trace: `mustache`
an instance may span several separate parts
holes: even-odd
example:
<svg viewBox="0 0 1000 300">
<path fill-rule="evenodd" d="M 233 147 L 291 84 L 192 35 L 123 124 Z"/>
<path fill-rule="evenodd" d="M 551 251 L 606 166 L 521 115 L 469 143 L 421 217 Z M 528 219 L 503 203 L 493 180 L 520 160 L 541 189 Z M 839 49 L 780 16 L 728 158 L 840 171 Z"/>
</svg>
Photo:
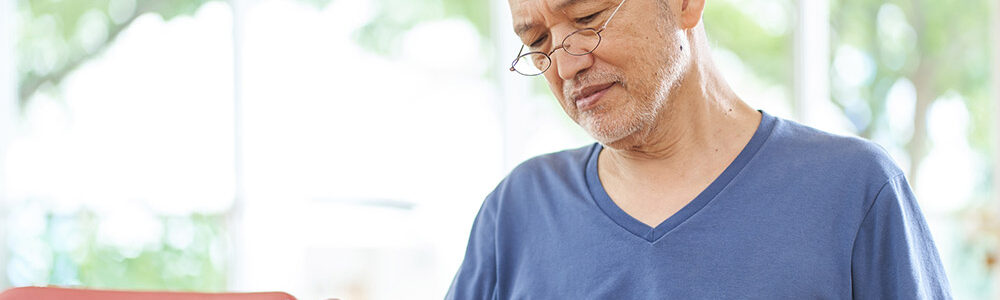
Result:
<svg viewBox="0 0 1000 300">
<path fill-rule="evenodd" d="M 587 87 L 587 86 L 612 82 L 618 82 L 625 86 L 624 76 L 613 72 L 601 71 L 590 71 L 588 72 L 578 74 L 575 78 L 564 82 L 562 92 L 565 99 L 572 99 L 573 93 L 583 87 Z"/>
</svg>

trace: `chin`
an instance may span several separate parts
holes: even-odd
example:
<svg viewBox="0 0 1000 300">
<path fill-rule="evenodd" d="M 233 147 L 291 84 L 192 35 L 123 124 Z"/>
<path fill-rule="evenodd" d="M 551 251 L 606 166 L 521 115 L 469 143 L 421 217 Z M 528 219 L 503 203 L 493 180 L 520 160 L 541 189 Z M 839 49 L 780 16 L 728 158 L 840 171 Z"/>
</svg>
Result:
<svg viewBox="0 0 1000 300">
<path fill-rule="evenodd" d="M 599 107 L 587 113 L 579 115 L 577 122 L 592 137 L 603 145 L 613 148 L 622 149 L 637 143 L 641 143 L 644 138 L 648 128 L 655 122 L 655 114 L 658 110 L 659 105 L 631 105 L 635 101 L 631 101 L 626 104 L 617 106 L 610 110 L 603 109 Z"/>
<path fill-rule="evenodd" d="M 588 133 L 593 138 L 603 145 L 614 148 L 623 141 L 628 140 L 638 131 L 640 122 L 627 122 L 633 124 L 628 124 L 622 120 L 616 120 L 596 119 L 592 117 L 587 118 L 580 124 Z"/>
</svg>

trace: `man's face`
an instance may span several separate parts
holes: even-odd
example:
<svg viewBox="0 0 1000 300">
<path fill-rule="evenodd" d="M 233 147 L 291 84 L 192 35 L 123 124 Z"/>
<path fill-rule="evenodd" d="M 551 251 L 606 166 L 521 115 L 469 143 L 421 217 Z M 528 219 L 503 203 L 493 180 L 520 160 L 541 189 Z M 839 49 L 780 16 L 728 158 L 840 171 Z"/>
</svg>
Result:
<svg viewBox="0 0 1000 300">
<path fill-rule="evenodd" d="M 602 40 L 594 53 L 576 57 L 559 48 L 552 55 L 552 65 L 543 75 L 566 113 L 600 142 L 607 145 L 626 138 L 642 140 L 652 127 L 666 103 L 671 90 L 687 65 L 689 47 L 686 37 L 673 20 L 673 16 L 664 0 L 627 0 L 601 34 Z M 566 36 L 581 28 L 600 28 L 622 0 L 510 0 L 515 31 L 529 50 L 547 53 L 559 47 Z"/>
</svg>

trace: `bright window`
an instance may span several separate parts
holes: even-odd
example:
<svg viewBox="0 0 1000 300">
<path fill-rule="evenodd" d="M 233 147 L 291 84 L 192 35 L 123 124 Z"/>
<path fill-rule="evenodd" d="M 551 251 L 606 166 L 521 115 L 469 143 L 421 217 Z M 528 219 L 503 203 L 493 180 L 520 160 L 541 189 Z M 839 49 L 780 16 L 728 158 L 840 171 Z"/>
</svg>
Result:
<svg viewBox="0 0 1000 300">
<path fill-rule="evenodd" d="M 511 168 L 533 156 L 594 142 L 564 114 L 541 77 L 522 77 L 506 71 L 521 42 L 513 33 L 507 1 L 419 0 L 194 0 L 172 1 L 114 0 L 87 1 L 19 0 L 0 9 L 0 33 L 14 24 L 14 39 L 0 34 L 0 46 L 11 45 L 15 56 L 0 57 L 0 68 L 17 74 L 16 82 L 0 82 L 0 93 L 14 96 L 11 129 L 0 128 L 0 188 L 2 195 L 2 285 L 58 285 L 132 289 L 219 290 L 283 290 L 303 299 L 417 299 L 442 297 L 462 259 L 470 226 L 483 199 Z M 716 63 L 737 93 L 753 107 L 824 129 L 869 138 L 884 146 L 905 170 L 929 219 L 957 298 L 983 298 L 995 293 L 998 236 L 995 186 L 997 127 L 998 71 L 995 64 L 999 32 L 987 25 L 999 9 L 988 1 L 945 2 L 849 0 L 710 0 L 703 16 Z"/>
<path fill-rule="evenodd" d="M 134 289 L 225 290 L 229 247 L 225 229 L 226 217 L 233 200 L 232 14 L 229 6 L 221 1 L 198 5 L 182 2 L 95 1 L 89 2 L 18 1 L 16 53 L 20 110 L 13 135 L 5 149 L 5 221 L 7 257 L 4 270 L 9 285 L 60 285 Z"/>
</svg>

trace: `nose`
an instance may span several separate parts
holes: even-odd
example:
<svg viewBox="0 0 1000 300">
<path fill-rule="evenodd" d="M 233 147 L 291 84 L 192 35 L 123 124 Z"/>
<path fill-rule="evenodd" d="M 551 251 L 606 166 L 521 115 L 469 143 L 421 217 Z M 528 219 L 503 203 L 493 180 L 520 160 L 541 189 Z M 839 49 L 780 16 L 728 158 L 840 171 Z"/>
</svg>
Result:
<svg viewBox="0 0 1000 300">
<path fill-rule="evenodd" d="M 589 53 L 584 55 L 571 55 L 563 49 L 552 54 L 556 65 L 558 73 L 561 79 L 568 80 L 575 78 L 577 74 L 587 69 L 593 65 L 594 61 L 593 53 Z"/>
<path fill-rule="evenodd" d="M 584 52 L 586 50 L 578 49 L 567 49 L 562 46 L 568 46 L 563 44 L 566 38 L 559 40 L 552 41 L 559 44 L 556 45 L 561 48 L 552 53 L 551 57 L 561 79 L 568 80 L 575 78 L 577 74 L 587 69 L 593 65 L 594 61 L 593 53 L 589 53 L 584 55 L 572 55 L 567 51 L 574 51 L 574 53 Z M 552 31 L 553 35 L 567 37 L 577 31 L 571 27 L 562 27 Z M 571 47 L 579 47 L 579 45 L 568 45 Z"/>
</svg>

